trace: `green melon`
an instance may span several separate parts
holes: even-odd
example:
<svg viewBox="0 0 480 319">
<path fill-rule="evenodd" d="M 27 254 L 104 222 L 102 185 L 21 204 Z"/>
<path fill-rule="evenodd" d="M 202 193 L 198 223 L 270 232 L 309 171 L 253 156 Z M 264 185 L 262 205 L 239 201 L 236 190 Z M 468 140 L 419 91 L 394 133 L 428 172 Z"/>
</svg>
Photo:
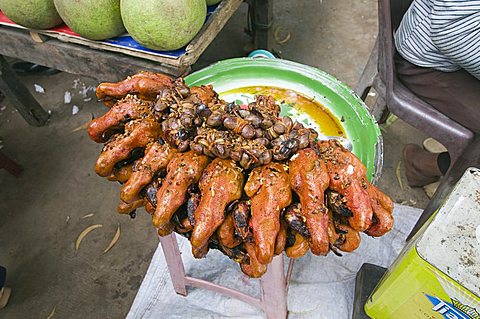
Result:
<svg viewBox="0 0 480 319">
<path fill-rule="evenodd" d="M 55 7 L 65 23 L 75 32 L 85 38 L 93 40 L 101 40 L 117 36 L 125 32 L 120 13 L 120 0 L 54 0 Z"/>
<path fill-rule="evenodd" d="M 25 27 L 33 29 L 49 29 L 61 23 L 61 19 L 56 10 L 54 5 L 53 0 L 0 0 L 0 10 L 10 19 L 14 22 Z"/>
<path fill-rule="evenodd" d="M 207 6 L 209 6 L 217 4 L 221 2 L 223 0 L 206 0 Z"/>
<path fill-rule="evenodd" d="M 121 11 L 122 17 L 125 27 L 130 35 L 138 42 L 142 45 L 150 49 L 163 51 L 179 49 L 191 41 L 203 26 L 206 16 L 206 4 L 205 0 L 147 0 L 140 2 L 137 0 L 121 0 Z"/>
</svg>

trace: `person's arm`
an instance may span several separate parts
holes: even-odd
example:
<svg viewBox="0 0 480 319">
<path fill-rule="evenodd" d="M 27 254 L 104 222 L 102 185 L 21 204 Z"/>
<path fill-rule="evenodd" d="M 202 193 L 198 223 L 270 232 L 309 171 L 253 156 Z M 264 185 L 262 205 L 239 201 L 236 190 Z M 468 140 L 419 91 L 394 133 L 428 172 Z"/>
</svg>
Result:
<svg viewBox="0 0 480 319">
<path fill-rule="evenodd" d="M 455 63 L 480 80 L 480 0 L 469 0 L 465 1 L 453 0 L 433 0 L 432 19 L 431 23 L 432 31 L 432 40 L 439 50 Z"/>
</svg>

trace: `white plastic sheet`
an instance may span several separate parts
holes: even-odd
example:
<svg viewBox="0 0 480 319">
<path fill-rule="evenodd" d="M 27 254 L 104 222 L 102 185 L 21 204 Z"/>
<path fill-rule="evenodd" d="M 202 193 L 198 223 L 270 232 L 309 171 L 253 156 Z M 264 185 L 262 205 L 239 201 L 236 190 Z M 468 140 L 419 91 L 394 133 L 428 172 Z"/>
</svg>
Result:
<svg viewBox="0 0 480 319">
<path fill-rule="evenodd" d="M 420 209 L 396 204 L 394 211 L 395 225 L 393 230 L 381 238 L 372 238 L 362 235 L 362 243 L 355 252 L 338 257 L 331 253 L 325 257 L 315 256 L 309 253 L 295 262 L 288 292 L 288 301 L 289 319 L 311 318 L 316 319 L 334 319 L 351 318 L 352 313 L 356 274 L 364 262 L 387 267 L 392 263 L 405 244 L 405 239 L 421 213 Z M 180 318 L 237 318 L 247 319 L 265 318 L 262 311 L 246 303 L 206 290 L 195 288 L 189 288 L 187 297 L 178 296 L 173 288 L 160 244 L 153 257 L 149 268 L 130 310 L 127 319 Z M 189 275 L 238 289 L 254 296 L 258 296 L 258 280 L 250 279 L 241 273 L 238 265 L 217 251 L 210 251 L 205 259 L 197 260 L 191 256 L 189 241 L 177 236 L 186 271 Z M 288 257 L 284 260 L 288 264 Z"/>
</svg>

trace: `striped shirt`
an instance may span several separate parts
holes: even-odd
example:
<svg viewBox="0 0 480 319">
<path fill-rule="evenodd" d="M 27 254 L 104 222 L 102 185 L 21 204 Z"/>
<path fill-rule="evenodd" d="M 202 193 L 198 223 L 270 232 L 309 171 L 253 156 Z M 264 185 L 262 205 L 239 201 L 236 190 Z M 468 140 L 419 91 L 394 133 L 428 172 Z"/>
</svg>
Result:
<svg viewBox="0 0 480 319">
<path fill-rule="evenodd" d="M 411 63 L 421 67 L 427 67 L 446 72 L 452 72 L 462 68 L 480 80 L 480 0 L 461 1 L 457 0 L 415 0 L 404 16 L 395 36 L 395 45 L 398 52 L 401 56 Z"/>
</svg>

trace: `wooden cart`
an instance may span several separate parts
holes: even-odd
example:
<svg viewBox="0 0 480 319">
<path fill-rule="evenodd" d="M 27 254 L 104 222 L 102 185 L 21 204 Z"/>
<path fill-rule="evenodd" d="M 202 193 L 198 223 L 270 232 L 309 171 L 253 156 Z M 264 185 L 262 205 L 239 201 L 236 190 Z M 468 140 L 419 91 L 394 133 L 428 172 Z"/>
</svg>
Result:
<svg viewBox="0 0 480 319">
<path fill-rule="evenodd" d="M 173 76 L 179 76 L 188 74 L 192 66 L 240 6 L 244 0 L 224 0 L 217 7 L 198 34 L 187 46 L 181 56 L 173 58 L 151 55 L 144 53 L 117 48 L 80 38 L 75 39 L 40 31 L 34 32 L 32 30 L 15 28 L 4 25 L 0 26 L 0 90 L 30 125 L 43 126 L 48 119 L 48 114 L 38 103 L 18 78 L 2 56 L 8 56 L 74 74 L 92 76 L 102 81 L 117 81 L 141 70 L 147 70 L 169 74 Z M 270 49 L 270 32 L 272 21 L 272 0 L 246 0 L 249 7 L 249 19 L 248 28 L 253 38 L 255 48 Z"/>
</svg>

